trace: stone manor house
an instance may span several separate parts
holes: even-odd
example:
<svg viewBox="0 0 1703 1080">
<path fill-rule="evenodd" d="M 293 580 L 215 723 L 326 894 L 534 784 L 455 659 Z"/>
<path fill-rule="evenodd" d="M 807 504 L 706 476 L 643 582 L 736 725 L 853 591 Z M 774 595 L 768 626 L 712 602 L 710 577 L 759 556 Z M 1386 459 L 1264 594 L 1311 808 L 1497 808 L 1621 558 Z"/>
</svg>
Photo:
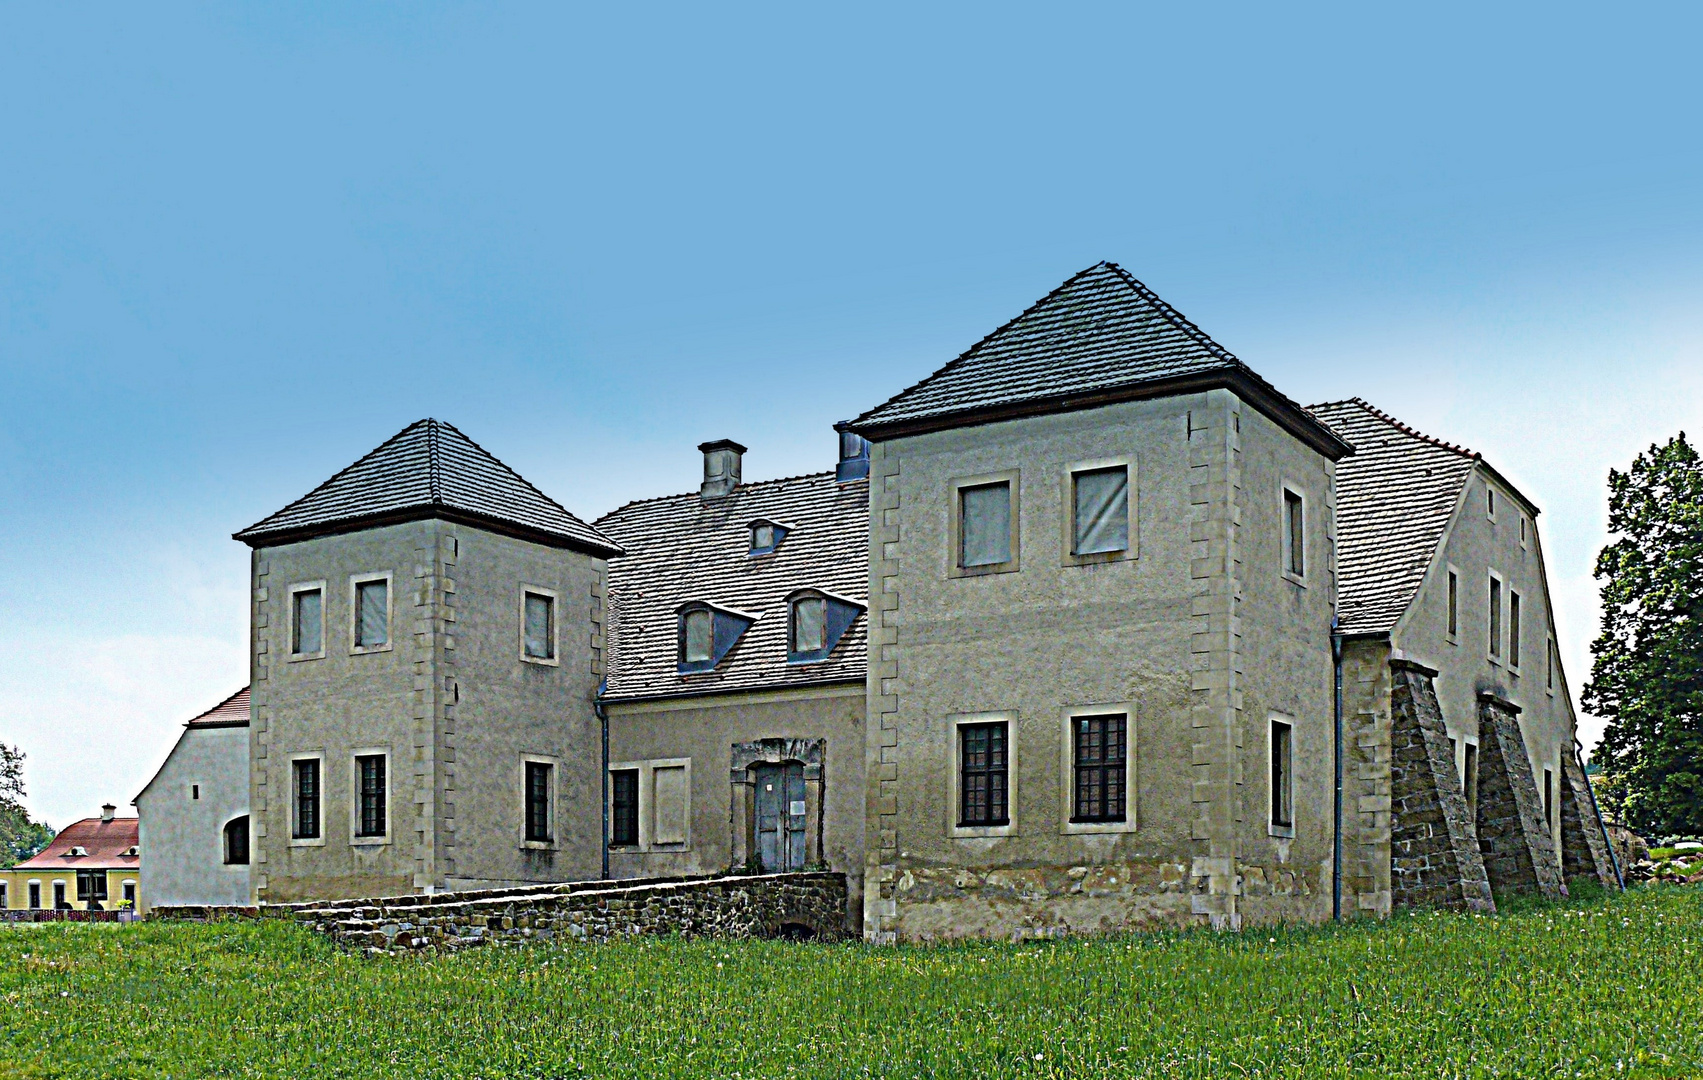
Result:
<svg viewBox="0 0 1703 1080">
<path fill-rule="evenodd" d="M 831 472 L 746 482 L 736 441 L 705 442 L 699 490 L 630 503 L 591 523 L 576 517 L 448 423 L 423 419 L 236 538 L 252 547 L 252 687 L 185 730 L 198 763 L 168 762 L 142 810 L 144 867 L 174 867 L 150 903 L 206 902 L 202 894 L 273 902 L 511 886 L 519 883 L 827 868 L 849 876 L 848 926 L 875 942 L 1096 932 L 1165 924 L 1317 920 L 1428 903 L 1491 909 L 1495 890 L 1562 891 L 1568 878 L 1617 880 L 1577 749 L 1574 706 L 1558 654 L 1535 505 L 1478 454 L 1419 433 L 1359 399 L 1301 408 L 1114 263 L 1087 268 L 931 375 L 839 427 L 839 460 Z"/>
</svg>

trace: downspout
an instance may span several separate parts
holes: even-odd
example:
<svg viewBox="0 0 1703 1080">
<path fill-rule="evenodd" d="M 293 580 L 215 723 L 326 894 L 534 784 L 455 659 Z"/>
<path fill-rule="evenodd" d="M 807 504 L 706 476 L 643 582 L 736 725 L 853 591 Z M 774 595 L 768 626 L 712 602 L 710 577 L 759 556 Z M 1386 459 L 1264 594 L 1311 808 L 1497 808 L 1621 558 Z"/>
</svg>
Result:
<svg viewBox="0 0 1703 1080">
<path fill-rule="evenodd" d="M 1605 822 L 1600 812 L 1594 790 L 1594 785 L 1585 769 L 1585 758 L 1582 745 L 1575 734 L 1573 741 L 1576 755 L 1576 761 L 1585 780 L 1593 811 L 1598 819 L 1599 826 L 1613 866 L 1618 887 L 1623 891 L 1625 887 L 1623 875 L 1615 846 L 1607 831 Z"/>
<path fill-rule="evenodd" d="M 1331 636 L 1334 676 L 1333 713 L 1333 762 L 1334 784 L 1333 816 L 1332 909 L 1333 922 L 1342 919 L 1343 808 L 1344 780 L 1343 745 L 1343 641 L 1337 618 L 1333 616 Z"/>
<path fill-rule="evenodd" d="M 594 709 L 601 725 L 600 783 L 602 810 L 602 826 L 600 843 L 601 855 L 601 878 L 606 881 L 610 879 L 609 823 L 609 718 L 603 703 L 603 696 L 607 689 L 607 678 L 600 683 L 594 703 Z"/>
</svg>

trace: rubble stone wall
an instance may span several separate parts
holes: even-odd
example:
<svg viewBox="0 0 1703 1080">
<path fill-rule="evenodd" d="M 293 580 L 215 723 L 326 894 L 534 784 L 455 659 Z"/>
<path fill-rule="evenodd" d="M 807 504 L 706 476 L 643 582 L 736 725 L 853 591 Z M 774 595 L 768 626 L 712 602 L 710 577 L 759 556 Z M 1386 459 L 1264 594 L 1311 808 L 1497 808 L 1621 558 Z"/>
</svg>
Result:
<svg viewBox="0 0 1703 1080">
<path fill-rule="evenodd" d="M 1518 720 L 1520 707 L 1491 693 L 1480 693 L 1480 731 L 1479 788 L 1476 826 L 1485 866 L 1492 887 L 1499 891 L 1535 892 L 1552 899 L 1566 895 L 1560 864 L 1543 810 Z"/>
</svg>

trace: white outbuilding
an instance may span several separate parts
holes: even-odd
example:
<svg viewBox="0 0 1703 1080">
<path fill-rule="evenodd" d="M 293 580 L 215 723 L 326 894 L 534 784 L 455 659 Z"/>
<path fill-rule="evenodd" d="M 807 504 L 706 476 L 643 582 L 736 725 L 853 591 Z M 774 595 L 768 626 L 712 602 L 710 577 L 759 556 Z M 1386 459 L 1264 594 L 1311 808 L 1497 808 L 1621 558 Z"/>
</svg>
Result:
<svg viewBox="0 0 1703 1080">
<path fill-rule="evenodd" d="M 171 905 L 249 905 L 249 752 L 250 696 L 247 686 L 218 705 L 191 720 L 156 774 L 134 801 L 140 822 L 142 909 Z"/>
</svg>

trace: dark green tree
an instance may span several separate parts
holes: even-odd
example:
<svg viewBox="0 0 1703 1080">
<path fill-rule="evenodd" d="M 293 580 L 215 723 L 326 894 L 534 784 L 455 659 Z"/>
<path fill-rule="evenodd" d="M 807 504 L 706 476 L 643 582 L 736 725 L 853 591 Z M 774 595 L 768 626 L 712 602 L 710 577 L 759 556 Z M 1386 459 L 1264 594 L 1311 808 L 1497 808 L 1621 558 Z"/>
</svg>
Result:
<svg viewBox="0 0 1703 1080">
<path fill-rule="evenodd" d="M 1602 582 L 1602 633 L 1593 644 L 1593 673 L 1581 697 L 1585 708 L 1609 721 L 1596 757 L 1613 780 L 1619 811 L 1630 826 L 1651 836 L 1703 832 L 1703 462 L 1683 434 L 1638 456 L 1627 473 L 1611 470 L 1609 478 L 1609 531 L 1616 537 L 1599 555 L 1594 575 Z"/>
<path fill-rule="evenodd" d="M 22 770 L 25 754 L 10 745 L 0 742 L 0 867 L 7 867 L 32 856 L 46 847 L 55 836 L 54 830 L 45 824 L 31 819 L 23 803 L 25 792 Z"/>
</svg>

